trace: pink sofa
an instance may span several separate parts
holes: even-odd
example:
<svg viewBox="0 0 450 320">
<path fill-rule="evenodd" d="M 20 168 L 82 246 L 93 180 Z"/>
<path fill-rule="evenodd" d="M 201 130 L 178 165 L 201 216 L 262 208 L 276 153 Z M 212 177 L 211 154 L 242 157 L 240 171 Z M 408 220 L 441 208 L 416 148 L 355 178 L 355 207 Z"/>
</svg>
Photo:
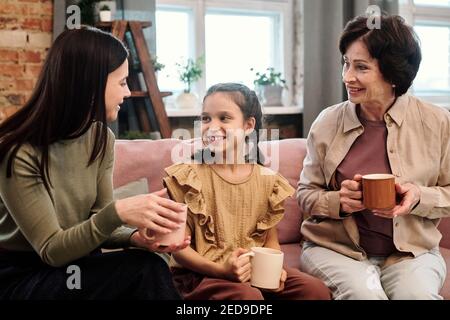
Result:
<svg viewBox="0 0 450 320">
<path fill-rule="evenodd" d="M 116 140 L 116 147 L 114 178 L 114 187 L 119 187 L 128 183 L 144 177 L 148 179 L 149 188 L 151 192 L 162 188 L 162 179 L 165 174 L 163 169 L 172 164 L 171 156 L 172 150 L 181 141 L 173 139 L 163 140 Z M 279 239 L 288 265 L 292 267 L 299 267 L 299 258 L 301 251 L 300 243 L 301 239 L 299 228 L 302 217 L 302 213 L 295 199 L 286 200 L 286 210 L 285 217 L 278 226 Z M 270 159 L 270 148 L 274 147 L 279 150 L 279 172 L 288 179 L 292 186 L 296 187 L 306 151 L 305 139 L 287 139 L 274 142 L 263 143 L 261 147 L 269 149 L 267 159 Z M 450 273 L 450 219 L 443 219 L 439 227 L 443 235 L 441 243 L 441 251 L 447 263 L 447 268 Z M 447 273 L 447 279 L 441 292 L 445 299 L 450 299 L 450 277 Z"/>
</svg>

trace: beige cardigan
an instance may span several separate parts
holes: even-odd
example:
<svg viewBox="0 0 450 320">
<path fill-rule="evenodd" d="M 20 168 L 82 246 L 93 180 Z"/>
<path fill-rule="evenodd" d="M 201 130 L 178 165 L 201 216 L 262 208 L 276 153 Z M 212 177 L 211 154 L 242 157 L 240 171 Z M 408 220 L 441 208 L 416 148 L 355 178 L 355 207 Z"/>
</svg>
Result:
<svg viewBox="0 0 450 320">
<path fill-rule="evenodd" d="M 396 248 L 406 256 L 418 256 L 439 245 L 441 235 L 437 228 L 440 218 L 450 216 L 450 114 L 447 110 L 429 104 L 409 95 L 402 95 L 384 115 L 388 132 L 387 143 L 389 163 L 398 183 L 414 182 L 422 191 L 419 204 L 409 215 L 393 218 L 393 238 Z M 335 180 L 335 171 L 358 136 L 362 134 L 364 129 L 357 117 L 354 103 L 347 101 L 327 108 L 321 113 L 312 125 L 307 142 L 307 154 L 297 190 L 297 197 L 307 219 L 302 224 L 301 231 L 305 239 L 358 260 L 364 259 L 367 255 L 359 245 L 359 232 L 352 216 L 344 217 L 339 216 L 340 207 L 339 188 Z M 387 260 L 388 264 L 397 261 L 398 255 Z"/>
</svg>

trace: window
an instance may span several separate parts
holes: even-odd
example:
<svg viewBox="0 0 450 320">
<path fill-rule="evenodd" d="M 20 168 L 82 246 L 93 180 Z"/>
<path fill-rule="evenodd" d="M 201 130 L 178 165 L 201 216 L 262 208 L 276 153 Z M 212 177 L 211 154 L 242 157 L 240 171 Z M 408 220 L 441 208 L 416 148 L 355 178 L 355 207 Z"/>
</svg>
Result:
<svg viewBox="0 0 450 320">
<path fill-rule="evenodd" d="M 186 57 L 191 56 L 191 41 L 192 37 L 190 34 L 190 18 L 192 14 L 190 10 L 184 9 L 168 8 L 170 9 L 158 9 L 156 12 L 156 45 L 157 51 L 156 56 L 159 62 L 165 66 L 162 70 L 158 72 L 158 84 L 161 91 L 183 91 L 184 85 L 178 78 L 176 63 L 181 62 Z"/>
<path fill-rule="evenodd" d="M 419 6 L 448 6 L 450 5 L 450 1 L 448 0 L 415 0 L 414 3 Z"/>
<path fill-rule="evenodd" d="M 423 60 L 414 85 L 414 91 L 419 94 L 446 95 L 450 94 L 449 74 L 450 63 L 449 51 L 450 45 L 450 28 L 447 26 L 443 26 L 431 25 L 423 23 L 419 23 L 415 25 L 415 29 L 421 41 Z"/>
<path fill-rule="evenodd" d="M 158 75 L 158 83 L 161 91 L 174 91 L 172 98 L 185 87 L 179 80 L 176 63 L 183 63 L 189 58 L 204 57 L 203 76 L 194 86 L 194 90 L 201 98 L 209 86 L 219 82 L 239 82 L 253 88 L 253 81 L 256 71 L 263 71 L 270 66 L 283 73 L 289 87 L 292 82 L 292 31 L 290 26 L 292 22 L 292 0 L 254 0 L 248 1 L 226 0 L 156 0 L 156 53 L 159 62 L 163 63 L 165 67 Z M 171 101 L 167 99 L 166 103 L 170 109 Z"/>
<path fill-rule="evenodd" d="M 412 92 L 423 99 L 445 107 L 450 108 L 450 0 L 411 0 L 402 2 L 400 13 L 414 28 L 421 41 L 422 57 L 421 65 L 418 73 L 413 85 Z"/>
<path fill-rule="evenodd" d="M 273 66 L 278 70 L 282 67 L 280 63 L 279 54 L 276 49 L 281 47 L 277 44 L 276 37 L 276 31 L 279 30 L 278 23 L 279 17 L 276 15 L 253 15 L 249 12 L 245 13 L 229 13 L 215 10 L 207 11 L 205 19 L 205 51 L 207 59 L 206 64 L 206 86 L 208 87 L 219 82 L 241 82 L 252 88 L 253 84 L 254 72 L 250 68 L 263 71 L 268 67 Z"/>
</svg>

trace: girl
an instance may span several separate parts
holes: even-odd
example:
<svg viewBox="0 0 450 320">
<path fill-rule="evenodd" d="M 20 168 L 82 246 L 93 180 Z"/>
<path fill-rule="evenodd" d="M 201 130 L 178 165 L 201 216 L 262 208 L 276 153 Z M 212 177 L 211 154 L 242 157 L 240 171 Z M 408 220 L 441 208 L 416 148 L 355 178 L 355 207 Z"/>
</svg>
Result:
<svg viewBox="0 0 450 320">
<path fill-rule="evenodd" d="M 202 124 L 202 140 L 204 147 L 203 156 L 213 155 L 211 159 L 202 159 L 211 164 L 176 164 L 166 169 L 168 176 L 164 180 L 170 195 L 176 201 L 186 203 L 188 207 L 187 234 L 194 238 L 191 246 L 173 254 L 174 278 L 177 288 L 186 299 L 261 299 L 268 298 L 291 299 L 330 299 L 329 290 L 321 281 L 297 270 L 285 267 L 281 275 L 279 288 L 275 290 L 261 290 L 250 286 L 249 281 L 251 273 L 249 257 L 239 257 L 255 245 L 279 249 L 276 225 L 282 219 L 284 211 L 283 201 L 295 191 L 284 178 L 277 173 L 268 174 L 262 165 L 256 148 L 250 148 L 249 152 L 244 151 L 250 147 L 246 141 L 251 134 L 257 137 L 262 125 L 262 111 L 256 94 L 241 84 L 227 83 L 215 85 L 209 89 L 203 101 Z"/>
<path fill-rule="evenodd" d="M 141 250 L 130 250 L 101 254 L 100 245 L 116 248 L 134 246 L 156 251 L 159 244 L 144 238 L 134 229 L 122 226 L 127 224 L 137 228 L 147 228 L 155 232 L 169 232 L 179 226 L 179 212 L 183 210 L 180 204 L 164 198 L 165 191 L 112 201 L 112 176 L 114 144 L 114 135 L 107 127 L 107 121 L 114 121 L 124 98 L 130 95 L 126 80 L 128 73 L 127 51 L 121 42 L 111 35 L 94 28 L 85 28 L 65 31 L 58 37 L 49 52 L 32 97 L 24 107 L 0 126 L 0 299 L 114 299 L 118 298 L 155 299 L 175 299 L 180 298 L 173 285 L 169 268 L 158 255 Z M 190 244 L 187 238 L 183 243 L 159 250 L 164 252 L 178 250 Z M 70 275 L 78 269 L 79 280 L 70 286 Z"/>
</svg>

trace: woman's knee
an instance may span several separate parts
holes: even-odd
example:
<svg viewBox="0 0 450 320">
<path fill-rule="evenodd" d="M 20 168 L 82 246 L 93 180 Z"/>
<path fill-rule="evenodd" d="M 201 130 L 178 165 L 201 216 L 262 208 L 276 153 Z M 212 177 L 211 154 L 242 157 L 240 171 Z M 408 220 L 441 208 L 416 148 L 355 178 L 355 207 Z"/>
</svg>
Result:
<svg viewBox="0 0 450 320">
<path fill-rule="evenodd" d="M 409 291 L 401 290 L 397 290 L 392 293 L 391 292 L 390 299 L 393 300 L 441 300 L 444 298 L 435 292 L 431 292 L 426 290 L 420 291 L 422 290 Z"/>
<path fill-rule="evenodd" d="M 304 299 L 311 300 L 330 300 L 331 298 L 331 292 L 329 288 L 327 287 L 323 281 L 317 278 L 311 276 L 307 281 L 306 285 L 307 285 L 308 289 L 306 292 Z"/>
<path fill-rule="evenodd" d="M 264 300 L 264 298 L 260 290 L 251 286 L 247 283 L 237 283 L 235 286 L 231 299 L 236 300 Z"/>
<path fill-rule="evenodd" d="M 159 256 L 151 252 L 140 250 L 129 250 L 124 257 L 125 269 L 129 275 L 123 275 L 125 281 L 125 276 L 129 284 L 135 294 L 144 299 L 177 299 L 181 298 L 174 286 L 171 272 L 166 262 Z"/>
<path fill-rule="evenodd" d="M 126 256 L 125 263 L 129 265 L 133 265 L 135 267 L 139 269 L 147 267 L 151 269 L 159 269 L 166 270 L 170 273 L 169 268 L 166 262 L 163 258 L 156 254 L 152 252 L 141 250 L 126 250 L 124 252 Z"/>
<path fill-rule="evenodd" d="M 393 288 L 388 291 L 388 295 L 391 300 L 442 300 L 444 297 L 440 296 L 438 290 L 433 290 L 427 286 L 422 284 L 420 281 L 417 281 L 413 283 L 399 283 Z"/>
<path fill-rule="evenodd" d="M 333 298 L 337 300 L 387 300 L 388 298 L 385 293 L 382 287 L 372 287 L 363 282 L 354 281 L 350 281 L 333 289 Z"/>
</svg>

